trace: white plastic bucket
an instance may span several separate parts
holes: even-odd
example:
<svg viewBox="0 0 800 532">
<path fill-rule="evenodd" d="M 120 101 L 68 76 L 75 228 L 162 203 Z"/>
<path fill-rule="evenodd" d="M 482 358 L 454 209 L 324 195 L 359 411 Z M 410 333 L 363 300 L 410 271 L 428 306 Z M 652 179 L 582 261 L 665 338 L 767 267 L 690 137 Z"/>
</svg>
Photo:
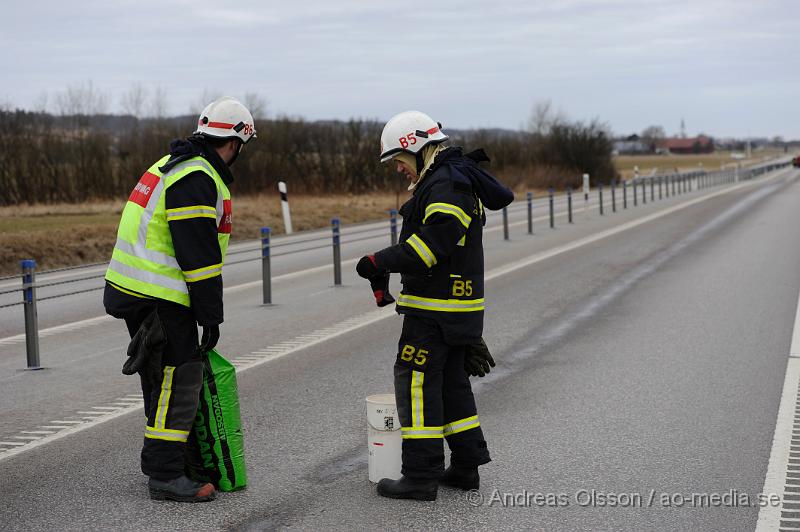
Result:
<svg viewBox="0 0 800 532">
<path fill-rule="evenodd" d="M 402 438 L 394 394 L 379 394 L 366 397 L 366 403 L 368 430 L 369 478 L 370 482 L 377 482 L 383 478 L 398 479 L 401 475 L 402 449 Z"/>
</svg>

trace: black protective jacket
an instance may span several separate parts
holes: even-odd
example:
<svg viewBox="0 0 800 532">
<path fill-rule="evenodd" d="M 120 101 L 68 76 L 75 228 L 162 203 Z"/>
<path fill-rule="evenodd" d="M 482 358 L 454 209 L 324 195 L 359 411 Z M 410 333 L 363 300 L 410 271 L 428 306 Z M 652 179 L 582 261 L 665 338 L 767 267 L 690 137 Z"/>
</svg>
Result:
<svg viewBox="0 0 800 532">
<path fill-rule="evenodd" d="M 208 218 L 191 218 L 168 222 L 177 261 L 183 271 L 190 271 L 222 262 L 217 233 L 218 228 L 215 220 Z M 217 190 L 213 179 L 205 173 L 198 171 L 185 176 L 165 192 L 165 207 L 169 209 L 199 205 L 215 206 L 217 199 Z M 221 275 L 189 284 L 191 307 L 198 323 L 205 326 L 221 324 L 223 320 L 223 284 Z M 160 169 L 165 172 L 180 162 L 199 155 L 213 166 L 227 185 L 233 182 L 233 177 L 228 166 L 211 146 L 207 145 L 201 137 L 194 136 L 184 140 L 174 140 L 170 146 L 170 160 Z M 138 297 L 121 291 L 107 283 L 104 296 L 104 304 L 108 313 L 121 319 L 138 306 L 153 303 L 145 296 Z"/>
<path fill-rule="evenodd" d="M 434 319 L 442 328 L 446 341 L 452 345 L 470 344 L 482 336 L 484 305 L 484 269 L 482 235 L 485 220 L 484 207 L 495 210 L 505 207 L 513 200 L 513 193 L 477 164 L 488 159 L 482 150 L 465 155 L 460 148 L 448 148 L 439 154 L 423 179 L 415 189 L 413 195 L 400 209 L 403 223 L 399 244 L 384 249 L 374 254 L 378 268 L 401 273 L 402 291 L 397 299 L 397 311 L 402 314 L 415 314 Z"/>
</svg>

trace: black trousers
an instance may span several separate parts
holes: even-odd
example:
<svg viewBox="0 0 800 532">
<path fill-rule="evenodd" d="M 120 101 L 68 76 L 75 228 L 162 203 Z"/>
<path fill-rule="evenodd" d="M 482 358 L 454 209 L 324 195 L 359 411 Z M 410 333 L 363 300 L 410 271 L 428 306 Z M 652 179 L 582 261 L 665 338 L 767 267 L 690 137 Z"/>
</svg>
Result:
<svg viewBox="0 0 800 532">
<path fill-rule="evenodd" d="M 162 356 L 160 381 L 153 382 L 140 371 L 140 377 L 147 421 L 143 446 L 141 453 L 141 469 L 144 474 L 160 480 L 176 478 L 184 474 L 184 447 L 197 412 L 202 381 L 202 363 L 198 349 L 199 344 L 197 325 L 193 312 L 188 307 L 165 301 L 143 299 L 141 303 L 134 306 L 123 316 L 132 338 L 150 312 L 157 312 L 166 333 L 167 342 Z"/>
<path fill-rule="evenodd" d="M 418 478 L 438 478 L 444 472 L 444 451 L 443 440 L 447 440 L 451 453 L 451 463 L 460 467 L 474 467 L 490 462 L 490 457 L 477 415 L 477 410 L 468 375 L 464 368 L 464 347 L 446 344 L 441 328 L 435 321 L 406 313 L 398 348 L 398 353 L 394 369 L 395 392 L 402 433 L 402 475 Z"/>
</svg>

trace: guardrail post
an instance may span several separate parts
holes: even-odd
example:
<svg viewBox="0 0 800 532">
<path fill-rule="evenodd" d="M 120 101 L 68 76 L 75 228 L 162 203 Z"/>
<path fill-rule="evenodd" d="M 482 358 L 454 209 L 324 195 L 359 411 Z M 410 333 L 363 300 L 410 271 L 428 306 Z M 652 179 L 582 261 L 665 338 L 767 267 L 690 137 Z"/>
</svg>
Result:
<svg viewBox="0 0 800 532">
<path fill-rule="evenodd" d="M 612 212 L 616 214 L 616 192 L 617 184 L 616 180 L 612 180 L 611 187 L 612 208 Z"/>
<path fill-rule="evenodd" d="M 270 246 L 270 241 L 271 229 L 268 227 L 262 227 L 261 230 L 262 267 L 262 282 L 263 304 L 266 305 L 271 305 L 271 269 Z"/>
<path fill-rule="evenodd" d="M 334 276 L 334 282 L 335 286 L 340 286 L 342 283 L 341 268 L 341 252 L 340 229 L 340 221 L 338 217 L 334 217 L 331 221 L 332 229 L 333 258 Z"/>
<path fill-rule="evenodd" d="M 568 187 L 566 191 L 567 196 L 568 218 L 568 223 L 572 224 L 573 222 L 572 198 L 572 188 Z"/>
<path fill-rule="evenodd" d="M 672 195 L 673 196 L 675 196 L 675 177 L 674 175 L 672 176 L 671 177 Z"/>
<path fill-rule="evenodd" d="M 396 245 L 398 241 L 398 236 L 397 217 L 398 211 L 395 209 L 390 209 L 390 241 L 391 245 Z"/>
<path fill-rule="evenodd" d="M 291 217 L 288 199 L 287 187 L 285 182 L 282 181 L 278 183 L 278 187 L 280 196 L 285 232 L 286 235 L 292 234 L 293 231 Z"/>
<path fill-rule="evenodd" d="M 533 196 L 532 192 L 527 192 L 527 208 L 528 230 L 528 234 L 533 234 Z"/>
<path fill-rule="evenodd" d="M 508 213 L 507 208 L 508 207 L 503 207 L 502 211 L 503 229 L 504 236 L 504 240 L 508 241 L 509 239 Z"/>
<path fill-rule="evenodd" d="M 643 182 L 642 185 L 642 203 L 645 204 L 647 203 L 647 191 L 646 182 Z"/>
<path fill-rule="evenodd" d="M 554 190 L 552 187 L 548 189 L 549 199 L 549 212 L 550 228 L 553 229 L 554 227 Z"/>
<path fill-rule="evenodd" d="M 655 178 L 651 176 L 650 180 L 651 202 L 655 202 Z"/>
<path fill-rule="evenodd" d="M 34 259 L 21 260 L 25 327 L 26 341 L 27 369 L 32 370 L 36 370 L 41 369 L 40 360 L 38 330 L 38 319 L 36 302 L 35 273 L 36 263 Z"/>
<path fill-rule="evenodd" d="M 658 186 L 659 200 L 663 200 L 662 189 L 663 176 L 659 176 L 658 181 Z"/>
<path fill-rule="evenodd" d="M 635 208 L 638 204 L 638 198 L 637 181 L 635 178 L 633 181 L 633 204 Z"/>
<path fill-rule="evenodd" d="M 627 190 L 628 184 L 627 180 L 623 180 L 623 209 L 627 209 Z"/>
<path fill-rule="evenodd" d="M 603 188 L 602 183 L 598 183 L 597 187 L 598 191 L 599 205 L 599 212 L 602 217 L 604 215 L 603 208 Z"/>
</svg>

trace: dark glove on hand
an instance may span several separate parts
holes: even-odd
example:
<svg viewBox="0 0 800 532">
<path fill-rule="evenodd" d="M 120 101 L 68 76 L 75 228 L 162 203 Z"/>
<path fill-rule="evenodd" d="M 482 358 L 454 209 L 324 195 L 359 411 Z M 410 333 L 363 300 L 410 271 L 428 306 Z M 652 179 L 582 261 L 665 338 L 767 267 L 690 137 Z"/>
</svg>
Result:
<svg viewBox="0 0 800 532">
<path fill-rule="evenodd" d="M 490 372 L 490 367 L 496 367 L 495 362 L 488 349 L 482 337 L 479 342 L 466 346 L 464 363 L 465 371 L 471 376 L 483 377 Z"/>
<path fill-rule="evenodd" d="M 205 354 L 216 346 L 220 336 L 219 327 L 218 325 L 214 325 L 210 326 L 203 326 L 203 332 L 200 347 L 201 353 Z"/>
<path fill-rule="evenodd" d="M 360 277 L 370 280 L 380 274 L 374 254 L 362 257 L 357 264 L 356 269 L 357 272 Z"/>
<path fill-rule="evenodd" d="M 374 255 L 368 255 L 361 258 L 357 264 L 356 268 L 358 275 L 365 279 L 369 280 L 371 288 L 375 297 L 377 306 L 383 307 L 396 301 L 389 292 L 389 281 L 390 275 L 388 271 L 382 270 L 377 266 L 377 262 Z"/>
<path fill-rule="evenodd" d="M 395 302 L 395 300 L 389 291 L 389 285 L 390 275 L 388 272 L 382 275 L 379 275 L 370 279 L 370 285 L 376 300 L 377 307 L 383 307 Z"/>
</svg>

